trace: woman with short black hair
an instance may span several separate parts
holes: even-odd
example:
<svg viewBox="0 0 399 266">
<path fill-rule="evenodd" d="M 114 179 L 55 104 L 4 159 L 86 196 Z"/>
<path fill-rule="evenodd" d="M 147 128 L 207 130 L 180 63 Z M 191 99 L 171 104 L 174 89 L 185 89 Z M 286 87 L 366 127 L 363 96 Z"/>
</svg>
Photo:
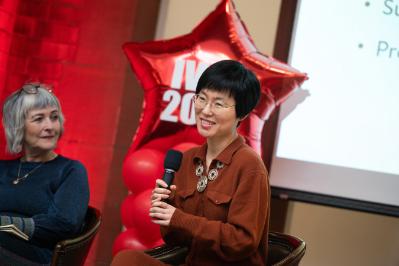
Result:
<svg viewBox="0 0 399 266">
<path fill-rule="evenodd" d="M 161 225 L 161 232 L 165 243 L 174 246 L 187 246 L 189 250 L 185 265 L 246 265 L 266 265 L 270 198 L 270 190 L 266 168 L 262 160 L 256 152 L 244 142 L 244 138 L 238 134 L 237 129 L 240 123 L 255 108 L 260 96 L 260 84 L 254 74 L 240 63 L 232 60 L 223 60 L 212 65 L 204 71 L 200 78 L 193 98 L 197 130 L 207 141 L 201 146 L 184 152 L 180 169 L 176 173 L 173 183 L 169 188 L 163 180 L 157 179 L 151 198 L 152 204 L 149 213 L 154 223 Z M 112 265 L 165 265 L 142 253 L 122 250 L 114 259 Z"/>
</svg>

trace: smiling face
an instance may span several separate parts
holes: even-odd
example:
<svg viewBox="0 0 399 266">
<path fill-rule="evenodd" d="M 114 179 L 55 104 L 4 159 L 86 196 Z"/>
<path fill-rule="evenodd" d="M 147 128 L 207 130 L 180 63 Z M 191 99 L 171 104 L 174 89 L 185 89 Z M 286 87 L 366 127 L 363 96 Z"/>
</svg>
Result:
<svg viewBox="0 0 399 266">
<path fill-rule="evenodd" d="M 25 153 L 36 153 L 34 154 L 48 153 L 53 151 L 57 145 L 58 140 L 60 135 L 61 127 L 58 109 L 55 107 L 48 107 L 41 109 L 34 109 L 29 111 L 25 120 L 24 145 Z"/>
<path fill-rule="evenodd" d="M 208 89 L 203 89 L 198 93 L 200 98 L 208 103 L 202 108 L 195 104 L 196 123 L 199 134 L 209 140 L 218 140 L 223 141 L 237 137 L 237 126 L 240 119 L 236 117 L 236 112 L 234 106 L 236 101 L 226 92 L 219 92 Z M 218 104 L 219 107 L 224 106 L 223 108 L 217 108 Z"/>
</svg>

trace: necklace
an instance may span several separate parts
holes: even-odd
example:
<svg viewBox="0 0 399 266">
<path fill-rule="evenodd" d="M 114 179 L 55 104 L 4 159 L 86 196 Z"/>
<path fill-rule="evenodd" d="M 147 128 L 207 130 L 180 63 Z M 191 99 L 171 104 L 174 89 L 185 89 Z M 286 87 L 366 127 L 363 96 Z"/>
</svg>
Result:
<svg viewBox="0 0 399 266">
<path fill-rule="evenodd" d="M 216 161 L 216 168 L 214 168 L 209 171 L 207 176 L 203 175 L 204 169 L 204 165 L 203 167 L 202 161 L 199 161 L 195 171 L 196 176 L 200 177 L 197 183 L 197 191 L 199 192 L 203 192 L 206 188 L 209 181 L 213 181 L 218 177 L 219 171 L 217 171 L 221 169 L 225 166 L 224 165 L 222 162 L 218 161 Z"/>
<path fill-rule="evenodd" d="M 21 176 L 21 171 L 22 161 L 20 160 L 18 169 L 17 178 L 11 182 L 15 185 L 22 181 L 28 177 L 39 168 L 45 163 L 43 162 L 42 162 L 35 167 L 27 173 L 25 175 Z"/>
</svg>

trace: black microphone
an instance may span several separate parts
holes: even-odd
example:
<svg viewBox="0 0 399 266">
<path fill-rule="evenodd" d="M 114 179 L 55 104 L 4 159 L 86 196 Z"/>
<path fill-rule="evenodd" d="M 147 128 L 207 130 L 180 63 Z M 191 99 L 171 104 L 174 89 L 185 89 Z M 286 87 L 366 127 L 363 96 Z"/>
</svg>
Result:
<svg viewBox="0 0 399 266">
<path fill-rule="evenodd" d="M 164 162 L 164 174 L 162 179 L 165 181 L 168 186 L 169 187 L 172 183 L 174 177 L 174 173 L 180 168 L 182 157 L 182 153 L 179 151 L 175 151 L 177 150 L 170 149 L 169 151 L 168 149 Z"/>
</svg>

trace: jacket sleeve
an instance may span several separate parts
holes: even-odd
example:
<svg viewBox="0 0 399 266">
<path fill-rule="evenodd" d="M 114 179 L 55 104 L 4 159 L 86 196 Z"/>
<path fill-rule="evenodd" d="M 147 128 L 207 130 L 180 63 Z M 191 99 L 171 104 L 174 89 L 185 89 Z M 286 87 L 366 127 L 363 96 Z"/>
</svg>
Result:
<svg viewBox="0 0 399 266">
<path fill-rule="evenodd" d="M 177 209 L 172 217 L 168 230 L 176 235 L 176 231 L 183 235 L 188 235 L 192 237 L 194 248 L 205 248 L 214 252 L 221 258 L 226 261 L 236 261 L 249 256 L 256 250 L 262 237 L 269 210 L 270 192 L 268 184 L 266 172 L 260 171 L 252 171 L 244 173 L 232 198 L 228 212 L 227 222 L 209 220 L 204 217 L 197 216 L 186 213 L 182 209 Z M 175 236 L 173 239 L 179 240 Z"/>
<path fill-rule="evenodd" d="M 166 244 L 170 245 L 171 246 L 190 246 L 192 239 L 192 235 L 188 232 L 183 232 L 179 230 L 170 225 L 171 226 L 161 226 L 160 229 L 161 235 Z M 173 218 L 176 214 L 175 213 L 181 209 L 181 206 L 178 206 L 174 200 L 176 198 L 172 198 L 167 201 L 167 203 L 168 203 L 175 207 L 176 209 L 171 221 L 172 223 Z"/>
</svg>

